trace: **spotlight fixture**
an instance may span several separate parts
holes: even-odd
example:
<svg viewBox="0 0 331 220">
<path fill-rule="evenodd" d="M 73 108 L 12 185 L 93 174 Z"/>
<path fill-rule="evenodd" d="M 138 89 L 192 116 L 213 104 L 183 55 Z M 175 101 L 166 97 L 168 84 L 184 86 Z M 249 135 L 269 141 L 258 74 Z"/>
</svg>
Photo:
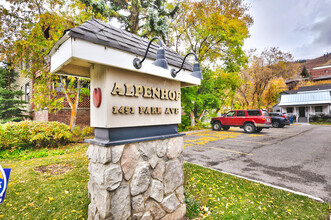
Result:
<svg viewBox="0 0 331 220">
<path fill-rule="evenodd" d="M 192 55 L 196 56 L 195 57 L 196 62 L 194 63 L 193 68 L 193 73 L 191 75 L 200 79 L 203 79 L 202 73 L 201 72 L 200 65 L 198 61 L 198 59 L 196 55 L 197 54 L 190 52 L 192 53 L 189 53 L 185 56 L 183 61 L 179 70 L 176 71 L 175 69 L 171 69 L 171 75 L 174 79 L 176 77 L 178 73 L 182 70 L 184 64 L 187 57 L 187 56 Z"/>
<path fill-rule="evenodd" d="M 134 58 L 133 63 L 133 64 L 136 69 L 140 69 L 142 66 L 142 64 L 146 58 L 148 52 L 151 44 L 153 40 L 154 41 L 156 38 L 159 42 L 160 46 L 157 50 L 157 54 L 156 59 L 153 63 L 155 65 L 161 67 L 165 69 L 168 69 L 168 65 L 165 56 L 165 51 L 163 47 L 163 44 L 160 38 L 156 37 L 153 37 L 148 44 L 148 46 L 146 50 L 145 54 L 142 60 L 141 60 L 138 58 Z"/>
</svg>

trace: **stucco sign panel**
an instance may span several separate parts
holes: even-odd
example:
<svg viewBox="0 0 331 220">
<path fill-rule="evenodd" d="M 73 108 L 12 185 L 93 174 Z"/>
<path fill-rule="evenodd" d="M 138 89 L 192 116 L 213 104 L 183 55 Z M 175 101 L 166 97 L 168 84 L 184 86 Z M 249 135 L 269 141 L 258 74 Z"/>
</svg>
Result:
<svg viewBox="0 0 331 220">
<path fill-rule="evenodd" d="M 92 96 L 91 105 L 91 127 L 109 128 L 130 127 L 156 125 L 162 125 L 177 124 L 181 123 L 180 102 L 181 91 L 180 90 L 180 82 L 154 76 L 121 69 L 112 67 L 108 67 L 101 65 L 95 65 L 91 69 L 91 92 L 100 89 L 102 95 L 102 100 L 99 106 L 92 104 L 96 102 Z"/>
</svg>

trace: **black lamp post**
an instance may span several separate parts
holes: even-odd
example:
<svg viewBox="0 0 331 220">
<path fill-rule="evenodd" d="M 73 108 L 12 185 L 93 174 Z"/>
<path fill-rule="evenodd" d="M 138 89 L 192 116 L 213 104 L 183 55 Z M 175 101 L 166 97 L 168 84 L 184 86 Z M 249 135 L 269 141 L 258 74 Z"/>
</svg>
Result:
<svg viewBox="0 0 331 220">
<path fill-rule="evenodd" d="M 136 69 L 140 69 L 142 67 L 142 63 L 143 63 L 146 57 L 150 47 L 151 43 L 156 39 L 158 39 L 160 46 L 157 50 L 157 54 L 156 59 L 153 63 L 155 65 L 161 67 L 165 69 L 168 69 L 168 65 L 165 56 L 165 50 L 164 50 L 162 42 L 160 38 L 156 37 L 155 37 L 150 40 L 150 41 L 147 48 L 143 59 L 141 61 L 139 58 L 135 58 L 134 57 L 133 64 Z"/>
<path fill-rule="evenodd" d="M 178 73 L 182 70 L 184 64 L 187 57 L 187 56 L 192 55 L 196 56 L 195 57 L 196 62 L 194 63 L 193 68 L 193 73 L 191 75 L 200 79 L 203 79 L 202 73 L 201 72 L 200 65 L 198 61 L 198 59 L 196 55 L 197 54 L 190 52 L 192 53 L 189 53 L 185 56 L 182 64 L 179 70 L 176 71 L 175 69 L 171 69 L 171 75 L 174 79 L 176 77 Z"/>
</svg>

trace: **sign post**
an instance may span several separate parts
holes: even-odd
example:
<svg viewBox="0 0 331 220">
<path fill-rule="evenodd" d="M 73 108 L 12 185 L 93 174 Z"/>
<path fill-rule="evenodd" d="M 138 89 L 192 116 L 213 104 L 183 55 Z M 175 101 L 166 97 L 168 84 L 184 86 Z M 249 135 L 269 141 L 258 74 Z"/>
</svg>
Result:
<svg viewBox="0 0 331 220">
<path fill-rule="evenodd" d="M 181 121 L 181 87 L 199 85 L 201 79 L 196 76 L 196 63 L 192 74 L 192 65 L 187 64 L 183 65 L 184 69 L 177 75 L 171 74 L 169 67 L 180 69 L 183 58 L 171 50 L 166 49 L 166 56 L 164 60 L 164 50 L 141 38 L 94 19 L 66 32 L 62 38 L 57 42 L 51 52 L 51 69 L 52 73 L 78 76 L 90 78 L 91 86 L 91 126 L 95 128 L 95 138 L 87 141 L 90 143 L 87 153 L 90 177 L 88 185 L 90 202 L 88 214 L 89 219 L 182 219 L 187 211 L 184 201 L 184 163 L 182 153 L 184 146 L 183 135 L 178 133 L 178 125 Z M 136 57 L 144 55 L 142 61 Z M 153 62 L 154 57 L 158 60 Z"/>
</svg>

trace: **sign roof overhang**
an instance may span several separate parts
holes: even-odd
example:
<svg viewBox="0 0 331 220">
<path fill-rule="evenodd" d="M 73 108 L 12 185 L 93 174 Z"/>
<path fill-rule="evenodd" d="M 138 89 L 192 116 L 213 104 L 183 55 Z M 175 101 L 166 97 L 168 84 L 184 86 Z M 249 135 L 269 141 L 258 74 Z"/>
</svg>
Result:
<svg viewBox="0 0 331 220">
<path fill-rule="evenodd" d="M 148 55 L 141 68 L 142 69 L 136 69 L 133 65 L 133 59 L 137 57 L 142 58 L 141 53 L 137 54 L 131 52 L 139 50 L 127 49 L 122 41 L 121 46 L 107 46 L 104 42 L 95 40 L 98 36 L 96 31 L 95 36 L 88 38 L 87 36 L 81 37 L 75 32 L 73 30 L 82 31 L 76 28 L 66 31 L 60 40 L 55 44 L 50 53 L 51 59 L 51 72 L 53 73 L 88 78 L 90 77 L 90 68 L 97 64 L 114 67 L 140 73 L 142 74 L 151 75 L 167 79 L 181 82 L 181 87 L 187 87 L 201 84 L 201 80 L 191 75 L 191 64 L 185 64 L 183 69 L 174 79 L 171 75 L 171 69 L 174 68 L 177 70 L 181 60 L 180 56 L 167 48 L 166 47 L 169 69 L 164 69 L 151 64 L 155 61 L 152 58 L 154 54 Z M 95 19 L 89 22 L 85 22 L 90 26 L 87 27 L 94 28 L 90 25 L 100 25 L 100 22 L 106 28 L 112 28 L 118 32 L 123 31 L 122 35 L 123 37 L 127 35 L 134 39 L 136 44 L 140 46 L 139 51 L 141 51 L 145 44 L 146 40 L 127 32 L 116 29 Z M 89 31 L 83 29 L 84 33 Z M 119 38 L 117 43 L 121 43 Z M 126 38 L 124 42 L 129 42 Z M 153 45 L 153 50 L 155 50 L 155 45 Z M 107 37 L 111 36 L 110 32 Z M 140 39 L 141 43 L 137 43 Z M 84 26 L 85 23 L 79 27 Z"/>
</svg>

